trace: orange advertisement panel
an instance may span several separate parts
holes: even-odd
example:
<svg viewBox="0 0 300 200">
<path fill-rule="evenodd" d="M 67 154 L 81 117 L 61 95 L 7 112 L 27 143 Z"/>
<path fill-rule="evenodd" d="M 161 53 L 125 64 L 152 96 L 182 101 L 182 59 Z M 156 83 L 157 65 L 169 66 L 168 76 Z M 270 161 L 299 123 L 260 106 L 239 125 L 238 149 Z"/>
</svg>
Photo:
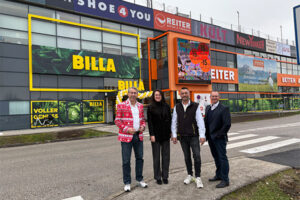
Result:
<svg viewBox="0 0 300 200">
<path fill-rule="evenodd" d="M 296 87 L 300 87 L 300 75 L 295 75 L 283 74 L 279 74 L 278 72 L 277 76 L 278 86 L 283 86 Z"/>
<path fill-rule="evenodd" d="M 181 32 L 184 33 L 191 34 L 192 29 L 191 28 L 191 19 L 183 17 L 178 16 L 164 12 L 156 10 L 154 10 L 154 28 L 156 29 L 168 31 L 168 30 L 173 31 Z"/>
<path fill-rule="evenodd" d="M 258 67 L 260 67 L 264 68 L 264 61 L 260 60 L 255 60 L 254 58 L 253 62 L 253 66 Z"/>
<path fill-rule="evenodd" d="M 216 66 L 211 66 L 211 82 L 216 83 L 221 83 L 234 84 L 238 84 L 238 70 L 235 68 L 222 67 Z"/>
</svg>

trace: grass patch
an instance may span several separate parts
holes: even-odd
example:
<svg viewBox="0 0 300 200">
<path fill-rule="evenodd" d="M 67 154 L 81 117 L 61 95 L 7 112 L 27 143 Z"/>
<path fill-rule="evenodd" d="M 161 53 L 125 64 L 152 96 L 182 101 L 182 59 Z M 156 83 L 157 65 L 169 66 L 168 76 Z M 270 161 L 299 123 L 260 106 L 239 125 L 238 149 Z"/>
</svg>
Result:
<svg viewBox="0 0 300 200">
<path fill-rule="evenodd" d="M 283 171 L 268 177 L 264 179 L 244 187 L 221 198 L 221 200 L 290 200 L 294 199 L 296 200 L 300 199 L 300 169 L 288 169 L 290 170 Z"/>
<path fill-rule="evenodd" d="M 1 136 L 0 139 L 0 148 L 3 147 L 17 146 L 35 144 L 41 144 L 50 142 L 61 141 L 77 139 L 81 139 L 99 137 L 114 135 L 116 135 L 112 133 L 99 131 L 91 129 L 80 129 L 76 130 L 67 131 L 55 132 L 46 133 L 28 134 L 21 135 L 7 136 Z"/>
</svg>

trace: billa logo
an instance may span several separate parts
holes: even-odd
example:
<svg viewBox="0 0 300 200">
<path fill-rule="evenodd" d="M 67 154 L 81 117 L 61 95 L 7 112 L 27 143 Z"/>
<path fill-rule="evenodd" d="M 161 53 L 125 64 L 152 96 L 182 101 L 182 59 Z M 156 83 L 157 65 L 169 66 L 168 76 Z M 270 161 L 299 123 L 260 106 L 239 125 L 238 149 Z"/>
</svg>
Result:
<svg viewBox="0 0 300 200">
<path fill-rule="evenodd" d="M 157 14 L 155 17 L 155 21 L 156 25 L 161 26 L 159 27 L 164 27 L 166 23 L 166 19 L 164 15 L 160 14 Z"/>
</svg>

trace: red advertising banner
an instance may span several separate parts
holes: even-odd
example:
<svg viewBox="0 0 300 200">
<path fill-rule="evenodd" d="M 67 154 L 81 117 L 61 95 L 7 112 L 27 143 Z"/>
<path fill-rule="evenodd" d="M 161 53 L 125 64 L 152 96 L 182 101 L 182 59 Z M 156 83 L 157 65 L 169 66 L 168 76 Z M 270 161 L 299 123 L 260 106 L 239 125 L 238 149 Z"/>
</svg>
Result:
<svg viewBox="0 0 300 200">
<path fill-rule="evenodd" d="M 171 31 L 175 31 L 184 33 L 191 34 L 191 19 L 186 18 L 178 16 L 164 12 L 156 10 L 154 10 L 154 28 L 166 31 L 170 30 Z"/>
<path fill-rule="evenodd" d="M 224 67 L 215 66 L 211 66 L 211 82 L 214 83 L 221 83 L 234 84 L 238 84 L 238 69 L 234 68 Z"/>
<path fill-rule="evenodd" d="M 300 87 L 300 75 L 296 75 L 282 74 L 277 73 L 277 76 L 278 86 L 283 86 L 296 87 Z"/>
</svg>

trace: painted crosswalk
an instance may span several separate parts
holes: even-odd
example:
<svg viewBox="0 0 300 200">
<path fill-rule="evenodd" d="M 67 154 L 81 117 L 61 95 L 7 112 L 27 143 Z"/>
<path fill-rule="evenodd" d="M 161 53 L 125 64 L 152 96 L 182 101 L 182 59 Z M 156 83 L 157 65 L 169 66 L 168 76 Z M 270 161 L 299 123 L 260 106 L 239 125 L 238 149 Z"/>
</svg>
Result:
<svg viewBox="0 0 300 200">
<path fill-rule="evenodd" d="M 296 138 L 291 138 L 293 139 L 284 140 L 282 141 L 269 144 L 256 147 L 240 151 L 242 152 L 250 154 L 253 154 L 262 152 L 278 148 L 293 144 L 300 143 L 300 139 Z"/>
<path fill-rule="evenodd" d="M 256 139 L 248 140 L 240 142 L 234 143 L 230 143 L 227 145 L 227 149 L 230 149 L 244 146 L 248 145 L 255 144 L 268 141 L 280 138 L 276 136 L 267 136 L 265 137 L 258 138 Z"/>
</svg>

